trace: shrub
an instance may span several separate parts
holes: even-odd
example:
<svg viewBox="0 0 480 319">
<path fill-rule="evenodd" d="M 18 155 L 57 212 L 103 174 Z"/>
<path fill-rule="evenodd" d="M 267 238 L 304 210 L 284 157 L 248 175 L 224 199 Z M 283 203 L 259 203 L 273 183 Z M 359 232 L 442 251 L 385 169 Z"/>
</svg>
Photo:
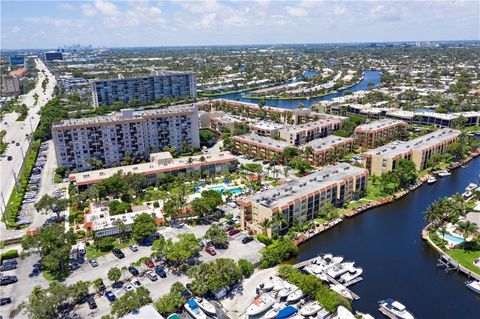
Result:
<svg viewBox="0 0 480 319">
<path fill-rule="evenodd" d="M 259 241 L 267 246 L 269 246 L 272 242 L 272 240 L 266 235 L 262 234 L 258 234 L 257 236 L 257 240 Z"/>
<path fill-rule="evenodd" d="M 111 237 L 104 237 L 95 241 L 95 245 L 97 249 L 103 252 L 107 252 L 112 250 L 114 247 L 115 238 Z"/>
<path fill-rule="evenodd" d="M 1 260 L 11 259 L 16 258 L 19 256 L 18 250 L 14 249 L 15 250 L 10 250 L 2 254 L 0 257 Z"/>
<path fill-rule="evenodd" d="M 290 259 L 298 254 L 298 248 L 290 239 L 286 238 L 280 238 L 270 245 L 262 249 L 262 259 L 260 263 L 260 268 L 268 268 L 276 265 L 283 261 Z"/>
<path fill-rule="evenodd" d="M 253 274 L 254 270 L 254 265 L 249 261 L 245 259 L 240 259 L 238 262 L 238 266 L 239 266 L 241 271 L 244 278 L 248 278 Z"/>
</svg>

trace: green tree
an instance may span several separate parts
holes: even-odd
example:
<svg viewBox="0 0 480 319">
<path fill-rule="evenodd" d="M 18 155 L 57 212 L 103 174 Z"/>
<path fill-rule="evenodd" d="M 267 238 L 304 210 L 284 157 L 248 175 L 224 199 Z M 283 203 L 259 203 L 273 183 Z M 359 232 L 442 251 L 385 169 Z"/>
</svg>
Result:
<svg viewBox="0 0 480 319">
<path fill-rule="evenodd" d="M 127 292 L 122 296 L 112 303 L 112 313 L 118 317 L 122 317 L 129 313 L 142 307 L 152 302 L 150 295 L 150 291 L 144 287 L 140 287 L 132 291 Z"/>
<path fill-rule="evenodd" d="M 276 265 L 282 261 L 290 259 L 298 254 L 298 248 L 290 239 L 285 237 L 281 237 L 272 244 L 270 246 L 266 247 L 261 250 L 262 255 L 262 259 L 260 263 L 260 268 L 268 268 Z"/>
<path fill-rule="evenodd" d="M 167 261 L 175 266 L 177 266 L 184 262 L 197 253 L 201 250 L 198 240 L 194 234 L 188 233 L 178 235 L 178 241 L 174 242 L 170 238 L 166 240 L 162 250 L 162 253 Z"/>
<path fill-rule="evenodd" d="M 86 296 L 87 296 L 89 292 L 90 282 L 82 281 L 80 281 L 73 284 L 68 287 L 68 295 L 72 300 L 75 304 L 76 303 L 83 301 Z"/>
<path fill-rule="evenodd" d="M 287 164 L 291 161 L 290 160 L 297 156 L 298 156 L 298 149 L 294 147 L 286 147 L 283 151 L 284 162 Z"/>
<path fill-rule="evenodd" d="M 67 287 L 57 281 L 54 281 L 50 283 L 49 287 L 44 289 L 36 285 L 26 301 L 22 303 L 22 307 L 29 316 L 34 319 L 54 318 L 58 317 L 58 306 L 66 301 L 69 294 Z"/>
<path fill-rule="evenodd" d="M 108 272 L 107 276 L 110 281 L 114 282 L 118 282 L 121 276 L 121 271 L 120 269 L 116 267 L 112 267 Z"/>
<path fill-rule="evenodd" d="M 169 293 L 163 296 L 157 301 L 155 302 L 155 306 L 158 312 L 166 316 L 170 314 L 175 313 L 179 308 L 180 310 L 187 301 L 183 293 L 186 290 L 184 285 L 179 282 L 175 282 L 170 289 Z"/>
<path fill-rule="evenodd" d="M 227 243 L 228 243 L 228 236 L 226 230 L 221 227 L 217 224 L 212 224 L 206 232 L 204 238 L 210 240 L 215 246 L 219 245 L 223 245 Z"/>
<path fill-rule="evenodd" d="M 132 229 L 131 233 L 133 238 L 138 242 L 140 242 L 150 237 L 155 233 L 157 229 L 157 225 L 154 217 L 150 214 L 146 213 L 142 213 L 136 217 L 132 225 Z"/>
<path fill-rule="evenodd" d="M 400 187 L 402 188 L 406 188 L 410 186 L 416 182 L 417 178 L 417 171 L 414 162 L 410 160 L 404 159 L 400 159 L 397 164 L 393 171 L 396 175 L 399 181 Z"/>
<path fill-rule="evenodd" d="M 114 247 L 115 238 L 111 237 L 102 237 L 95 240 L 95 248 L 100 251 L 105 252 L 111 251 Z"/>
<path fill-rule="evenodd" d="M 46 194 L 36 203 L 34 205 L 35 209 L 40 212 L 44 214 L 47 214 L 51 212 L 56 214 L 59 220 L 60 216 L 61 212 L 65 210 L 68 206 L 68 200 L 64 199 L 60 199 L 56 197 L 52 197 L 47 194 Z"/>
<path fill-rule="evenodd" d="M 192 283 L 191 286 L 191 291 L 198 295 L 203 295 L 209 292 L 212 293 L 222 288 L 228 288 L 242 278 L 242 274 L 238 266 L 232 259 L 220 258 L 211 262 L 203 263 L 192 268 L 188 271 L 188 275 Z"/>
<path fill-rule="evenodd" d="M 458 224 L 458 228 L 462 231 L 463 235 L 464 241 L 462 244 L 465 250 L 465 246 L 466 240 L 470 235 L 478 233 L 478 225 L 468 220 L 464 220 L 466 221 L 460 221 L 456 224 Z"/>
<path fill-rule="evenodd" d="M 253 274 L 254 270 L 254 265 L 249 261 L 245 259 L 241 259 L 238 261 L 238 265 L 244 278 L 248 278 Z"/>
</svg>

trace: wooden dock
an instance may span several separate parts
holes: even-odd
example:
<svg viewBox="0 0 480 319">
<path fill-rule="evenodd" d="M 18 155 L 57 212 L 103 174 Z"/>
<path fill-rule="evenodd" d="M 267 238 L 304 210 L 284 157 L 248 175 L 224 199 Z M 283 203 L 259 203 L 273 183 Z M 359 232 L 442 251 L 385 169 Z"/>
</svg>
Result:
<svg viewBox="0 0 480 319">
<path fill-rule="evenodd" d="M 393 319 L 397 319 L 394 315 L 386 311 L 386 310 L 381 307 L 380 306 L 378 310 L 384 315 L 389 318 Z"/>
<path fill-rule="evenodd" d="M 347 287 L 351 286 L 363 280 L 363 278 L 362 277 L 358 277 L 350 281 L 343 284 L 346 288 Z"/>
<path fill-rule="evenodd" d="M 347 291 L 349 292 L 353 299 L 353 300 L 357 300 L 360 299 L 360 296 L 359 296 L 352 291 L 346 286 L 343 284 L 342 284 L 332 277 L 327 274 L 326 275 L 329 281 L 330 282 L 336 285 L 340 285 L 344 286 Z M 351 285 L 354 283 L 350 284 Z"/>
</svg>

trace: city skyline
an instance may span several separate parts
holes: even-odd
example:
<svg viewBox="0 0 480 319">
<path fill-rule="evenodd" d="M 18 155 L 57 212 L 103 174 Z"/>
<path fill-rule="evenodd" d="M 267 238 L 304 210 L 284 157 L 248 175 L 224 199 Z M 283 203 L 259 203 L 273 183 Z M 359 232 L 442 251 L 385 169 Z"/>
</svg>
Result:
<svg viewBox="0 0 480 319">
<path fill-rule="evenodd" d="M 54 48 L 73 43 L 91 44 L 95 46 L 119 47 L 166 46 L 235 45 L 325 43 L 423 41 L 476 40 L 480 38 L 479 20 L 480 9 L 477 1 L 357 1 L 214 1 L 117 1 L 97 0 L 93 1 L 2 1 L 1 43 L 3 49 L 36 48 Z"/>
</svg>

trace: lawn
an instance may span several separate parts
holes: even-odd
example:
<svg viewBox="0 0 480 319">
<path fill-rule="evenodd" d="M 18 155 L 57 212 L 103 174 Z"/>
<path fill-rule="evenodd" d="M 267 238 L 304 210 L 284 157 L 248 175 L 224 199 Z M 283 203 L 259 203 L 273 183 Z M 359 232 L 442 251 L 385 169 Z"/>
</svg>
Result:
<svg viewBox="0 0 480 319">
<path fill-rule="evenodd" d="M 452 250 L 446 250 L 447 254 L 453 258 L 462 265 L 476 273 L 480 275 L 480 268 L 475 266 L 473 263 L 475 259 L 480 258 L 480 251 L 465 251 L 461 249 L 454 249 Z"/>
<path fill-rule="evenodd" d="M 374 200 L 384 198 L 390 196 L 385 195 L 380 189 L 379 185 L 373 184 L 374 183 L 370 180 L 368 180 L 367 189 L 367 195 L 362 199 L 369 200 Z"/>
<path fill-rule="evenodd" d="M 108 254 L 112 251 L 101 252 L 103 251 L 98 250 L 92 245 L 91 245 L 86 248 L 86 251 L 88 259 L 95 259 Z M 122 249 L 126 248 L 131 244 L 136 243 L 132 240 L 127 241 L 122 243 L 117 239 L 114 243 L 114 247 L 117 248 Z"/>
</svg>

